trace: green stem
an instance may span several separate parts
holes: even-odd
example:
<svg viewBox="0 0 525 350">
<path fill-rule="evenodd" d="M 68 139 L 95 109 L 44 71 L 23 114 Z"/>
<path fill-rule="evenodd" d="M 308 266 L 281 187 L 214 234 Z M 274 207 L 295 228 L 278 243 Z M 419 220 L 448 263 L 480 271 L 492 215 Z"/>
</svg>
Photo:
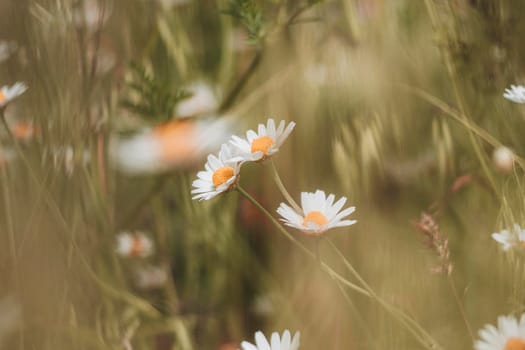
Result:
<svg viewBox="0 0 525 350">
<path fill-rule="evenodd" d="M 448 281 L 453 293 L 456 302 L 461 315 L 463 321 L 471 339 L 474 343 L 475 339 L 472 329 L 469 322 L 467 317 L 466 312 L 460 298 L 454 281 L 451 275 L 449 273 L 447 276 Z"/>
<path fill-rule="evenodd" d="M 289 193 L 286 189 L 280 177 L 277 169 L 273 160 L 274 159 L 270 160 L 274 176 L 274 180 L 277 186 L 284 197 L 287 201 L 293 208 L 296 212 L 301 213 L 299 214 L 303 213 L 302 208 L 297 204 Z"/>
</svg>

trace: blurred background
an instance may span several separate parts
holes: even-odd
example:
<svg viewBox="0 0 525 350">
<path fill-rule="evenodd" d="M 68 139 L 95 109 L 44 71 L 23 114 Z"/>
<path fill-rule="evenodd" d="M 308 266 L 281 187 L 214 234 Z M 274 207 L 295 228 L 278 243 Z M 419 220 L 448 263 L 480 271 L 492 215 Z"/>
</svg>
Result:
<svg viewBox="0 0 525 350">
<path fill-rule="evenodd" d="M 207 157 L 233 134 L 241 136 L 269 118 L 297 122 L 295 129 L 273 160 L 289 193 L 298 200 L 301 191 L 324 190 L 350 199 L 357 225 L 330 231 L 319 240 L 296 231 L 290 232 L 337 271 L 354 280 L 330 245 L 332 241 L 381 298 L 411 316 L 445 349 L 470 349 L 478 329 L 501 314 L 522 313 L 525 306 L 523 255 L 518 251 L 504 255 L 490 234 L 525 222 L 522 154 L 525 150 L 525 108 L 501 97 L 506 87 L 524 81 L 525 48 L 521 34 L 525 29 L 525 3 L 520 0 L 324 0 L 4 0 L 0 2 L 0 86 L 24 82 L 29 90 L 3 108 L 0 132 L 0 349 L 182 349 L 237 349 L 242 340 L 253 341 L 254 331 L 301 331 L 301 349 L 425 349 L 382 305 L 337 283 L 281 234 L 259 210 L 234 191 L 200 203 L 191 199 L 191 184 Z M 283 199 L 274 181 L 270 162 L 244 165 L 239 183 L 273 214 Z"/>
</svg>

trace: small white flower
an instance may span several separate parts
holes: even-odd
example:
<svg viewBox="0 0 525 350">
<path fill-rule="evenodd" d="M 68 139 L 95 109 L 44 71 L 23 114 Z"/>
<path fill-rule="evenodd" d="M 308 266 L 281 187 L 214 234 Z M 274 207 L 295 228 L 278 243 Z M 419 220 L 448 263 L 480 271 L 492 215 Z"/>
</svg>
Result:
<svg viewBox="0 0 525 350">
<path fill-rule="evenodd" d="M 144 258 L 150 256 L 153 252 L 153 244 L 152 240 L 143 233 L 137 232 L 134 234 L 127 232 L 122 232 L 117 235 L 117 244 L 116 253 L 123 257 L 139 257 Z"/>
<path fill-rule="evenodd" d="M 478 332 L 481 339 L 476 341 L 474 345 L 475 350 L 518 350 L 525 349 L 525 315 L 524 313 L 518 321 L 514 316 L 498 316 L 498 326 L 497 328 L 492 325 L 488 324 Z"/>
<path fill-rule="evenodd" d="M 18 82 L 11 86 L 3 86 L 0 90 L 0 108 L 4 107 L 10 102 L 14 99 L 21 95 L 27 90 L 27 86 L 24 83 Z"/>
<path fill-rule="evenodd" d="M 511 87 L 506 89 L 505 88 L 505 93 L 502 95 L 507 99 L 513 101 L 513 102 L 522 104 L 525 103 L 525 87 L 521 85 L 515 86 L 516 85 L 511 85 Z"/>
<path fill-rule="evenodd" d="M 241 164 L 241 159 L 233 154 L 232 150 L 228 144 L 222 144 L 218 157 L 214 155 L 209 155 L 207 162 L 205 165 L 205 171 L 198 172 L 197 177 L 199 178 L 192 182 L 194 189 L 190 192 L 195 195 L 191 199 L 208 200 L 220 194 L 233 188 L 238 181 Z"/>
<path fill-rule="evenodd" d="M 494 233 L 491 235 L 494 240 L 501 244 L 503 251 L 507 251 L 512 248 L 521 247 L 525 247 L 525 231 L 516 223 L 512 231 L 507 230 L 503 230 L 498 233 Z"/>
<path fill-rule="evenodd" d="M 202 82 L 197 82 L 184 89 L 192 95 L 182 100 L 177 104 L 175 113 L 177 117 L 185 118 L 214 112 L 218 107 L 218 102 L 214 92 L 210 86 Z"/>
<path fill-rule="evenodd" d="M 16 50 L 18 46 L 15 42 L 5 41 L 1 41 L 0 44 L 0 63 L 1 63 L 8 59 Z"/>
<path fill-rule="evenodd" d="M 343 197 L 334 203 L 335 197 L 333 194 L 326 195 L 324 191 L 318 190 L 315 193 L 301 192 L 301 205 L 304 215 L 298 213 L 293 209 L 282 202 L 276 212 L 283 217 L 282 221 L 286 225 L 300 230 L 307 234 L 314 235 L 319 235 L 332 228 L 338 227 L 349 226 L 355 224 L 357 220 L 341 220 L 355 211 L 353 206 L 340 211 L 346 202 L 347 198 Z"/>
<path fill-rule="evenodd" d="M 285 127 L 285 121 L 281 121 L 277 129 L 273 119 L 268 119 L 267 125 L 261 124 L 258 125 L 258 132 L 249 129 L 246 134 L 246 139 L 241 138 L 236 136 L 232 136 L 231 144 L 235 146 L 239 151 L 242 158 L 246 161 L 260 161 L 270 157 L 278 151 L 280 147 L 292 131 L 295 126 L 295 122 L 291 122 Z"/>
<path fill-rule="evenodd" d="M 152 129 L 146 129 L 137 134 L 127 138 L 114 138 L 110 148 L 110 155 L 118 169 L 130 175 L 148 174 L 168 170 L 174 168 L 184 168 L 201 161 L 206 155 L 215 150 L 227 139 L 230 132 L 231 122 L 224 118 L 217 120 L 176 120 L 158 126 Z"/>
<path fill-rule="evenodd" d="M 506 147 L 500 146 L 494 150 L 492 159 L 495 167 L 502 173 L 510 173 L 513 168 L 515 159 L 515 155 L 513 151 Z"/>
<path fill-rule="evenodd" d="M 279 336 L 279 333 L 275 332 L 271 335 L 270 341 L 267 340 L 263 333 L 259 331 L 255 333 L 255 345 L 245 341 L 241 343 L 242 350 L 298 350 L 300 343 L 300 333 L 296 332 L 292 340 L 289 330 L 285 330 L 282 335 L 282 337 Z"/>
</svg>

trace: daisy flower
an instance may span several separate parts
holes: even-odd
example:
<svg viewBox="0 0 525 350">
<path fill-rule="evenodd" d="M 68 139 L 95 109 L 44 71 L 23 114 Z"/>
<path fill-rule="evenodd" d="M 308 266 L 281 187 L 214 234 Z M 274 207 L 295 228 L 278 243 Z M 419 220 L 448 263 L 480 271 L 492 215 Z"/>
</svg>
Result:
<svg viewBox="0 0 525 350">
<path fill-rule="evenodd" d="M 518 321 L 514 316 L 502 316 L 498 317 L 498 324 L 497 328 L 494 326 L 489 324 L 479 331 L 480 340 L 476 341 L 474 345 L 475 350 L 518 350 L 525 349 L 525 313 L 521 317 Z"/>
<path fill-rule="evenodd" d="M 510 173 L 513 169 L 515 158 L 514 152 L 510 149 L 504 146 L 500 146 L 494 150 L 492 157 L 493 163 L 497 170 L 503 173 Z"/>
<path fill-rule="evenodd" d="M 4 62 L 5 61 L 15 52 L 17 48 L 17 44 L 15 42 L 9 41 L 1 41 L 0 44 L 0 63 Z"/>
<path fill-rule="evenodd" d="M 281 338 L 277 332 L 272 333 L 270 341 L 267 340 L 263 333 L 259 331 L 255 333 L 255 345 L 245 341 L 241 343 L 242 350 L 298 350 L 300 343 L 300 333 L 296 332 L 292 340 L 289 330 L 285 330 Z"/>
<path fill-rule="evenodd" d="M 11 86 L 12 87 L 7 86 L 3 86 L 0 90 L 0 108 L 6 107 L 8 103 L 22 94 L 27 90 L 27 86 L 24 83 L 18 82 Z"/>
<path fill-rule="evenodd" d="M 232 136 L 231 144 L 235 146 L 239 151 L 244 161 L 260 161 L 269 158 L 279 150 L 279 148 L 292 131 L 295 126 L 295 122 L 291 122 L 285 127 L 285 121 L 281 121 L 277 128 L 273 119 L 268 119 L 267 125 L 261 124 L 258 125 L 258 131 L 249 130 L 246 134 L 246 139 L 241 138 L 236 136 Z"/>
<path fill-rule="evenodd" d="M 177 104 L 175 112 L 176 116 L 182 118 L 205 114 L 214 112 L 218 107 L 218 102 L 215 94 L 211 87 L 207 84 L 202 82 L 197 82 L 184 89 L 192 95 L 182 100 Z"/>
<path fill-rule="evenodd" d="M 511 87 L 506 89 L 505 90 L 505 94 L 504 92 L 503 97 L 516 103 L 520 103 L 521 104 L 525 103 L 525 87 L 521 85 L 515 86 L 516 85 L 511 85 Z"/>
<path fill-rule="evenodd" d="M 200 171 L 197 175 L 198 179 L 195 180 L 192 185 L 195 188 L 190 192 L 195 195 L 191 199 L 208 200 L 220 194 L 233 188 L 238 181 L 241 164 L 241 159 L 233 154 L 232 150 L 228 144 L 222 144 L 218 157 L 214 155 L 209 155 L 207 162 L 205 165 L 205 171 Z"/>
<path fill-rule="evenodd" d="M 207 154 L 217 149 L 227 138 L 230 133 L 231 122 L 223 117 L 219 120 L 177 120 L 162 124 L 152 129 L 146 129 L 128 138 L 114 138 L 110 148 L 110 154 L 118 169 L 130 175 L 147 174 L 176 168 L 187 167 L 198 162 Z"/>
<path fill-rule="evenodd" d="M 153 252 L 153 243 L 151 239 L 144 234 L 139 232 L 132 234 L 128 232 L 122 232 L 117 235 L 117 244 L 116 253 L 123 257 L 137 257 L 144 258 L 150 256 Z"/>
<path fill-rule="evenodd" d="M 357 220 L 341 220 L 355 211 L 353 206 L 340 211 L 346 202 L 347 198 L 343 197 L 334 203 L 335 197 L 333 194 L 326 195 L 324 191 L 318 190 L 315 193 L 301 192 L 301 205 L 304 215 L 297 212 L 285 203 L 281 203 L 276 212 L 283 217 L 282 221 L 286 225 L 300 230 L 307 234 L 314 235 L 319 235 L 332 228 L 338 227 L 349 226 L 355 224 Z"/>
<path fill-rule="evenodd" d="M 503 250 L 506 251 L 510 250 L 511 248 L 520 247 L 525 247 L 525 231 L 517 224 L 515 224 L 513 230 L 509 231 L 510 230 L 503 230 L 498 233 L 494 233 L 491 235 L 494 240 L 501 244 Z"/>
</svg>

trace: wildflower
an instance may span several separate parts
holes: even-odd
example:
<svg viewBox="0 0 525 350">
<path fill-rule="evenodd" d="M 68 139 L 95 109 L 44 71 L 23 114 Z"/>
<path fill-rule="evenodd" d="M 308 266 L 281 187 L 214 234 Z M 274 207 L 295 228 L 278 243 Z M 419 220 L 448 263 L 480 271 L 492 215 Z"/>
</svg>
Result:
<svg viewBox="0 0 525 350">
<path fill-rule="evenodd" d="M 525 314 L 522 314 L 519 321 L 513 316 L 499 316 L 497 329 L 494 325 L 487 324 L 484 328 L 479 331 L 480 340 L 476 341 L 474 345 L 475 350 L 520 350 L 525 349 Z"/>
<path fill-rule="evenodd" d="M 505 90 L 505 94 L 504 92 L 503 97 L 516 103 L 521 103 L 519 104 L 525 103 L 525 87 L 521 85 L 515 86 L 516 85 L 511 85 L 511 87 L 506 89 Z"/>
<path fill-rule="evenodd" d="M 15 42 L 5 41 L 1 41 L 0 44 L 0 63 L 6 61 L 16 50 L 18 46 Z"/>
<path fill-rule="evenodd" d="M 338 227 L 349 226 L 355 224 L 357 220 L 340 220 L 355 211 L 355 207 L 350 207 L 340 211 L 348 199 L 343 197 L 334 203 L 335 196 L 332 194 L 326 195 L 324 191 L 318 190 L 315 193 L 301 192 L 301 205 L 304 215 L 299 214 L 290 207 L 282 202 L 276 212 L 283 217 L 282 221 L 286 225 L 300 230 L 307 234 L 314 235 L 319 235 L 332 228 Z"/>
<path fill-rule="evenodd" d="M 144 234 L 139 232 L 134 234 L 127 232 L 122 232 L 117 235 L 117 248 L 116 250 L 117 254 L 123 257 L 139 257 L 144 258 L 150 256 L 153 252 L 153 243 L 151 239 Z"/>
<path fill-rule="evenodd" d="M 17 120 L 11 123 L 10 124 L 10 128 L 11 132 L 16 139 L 23 141 L 30 141 L 33 137 L 35 133 L 35 130 L 34 125 L 31 121 L 23 120 Z"/>
<path fill-rule="evenodd" d="M 174 168 L 187 167 L 199 161 L 208 153 L 216 149 L 227 139 L 231 123 L 223 118 L 219 120 L 174 120 L 151 129 L 147 129 L 129 138 L 118 138 L 112 143 L 110 154 L 120 170 L 131 175 L 164 171 Z"/>
<path fill-rule="evenodd" d="M 204 200 L 208 200 L 220 194 L 233 188 L 238 181 L 241 164 L 241 159 L 233 154 L 229 145 L 223 144 L 219 153 L 218 157 L 214 155 L 209 155 L 207 163 L 205 165 L 205 171 L 200 171 L 197 175 L 198 179 L 194 181 L 192 185 L 194 188 L 191 193 L 194 194 L 193 199 Z"/>
<path fill-rule="evenodd" d="M 440 273 L 450 275 L 453 270 L 453 265 L 450 259 L 450 250 L 448 238 L 441 234 L 438 223 L 435 220 L 433 216 L 425 212 L 422 212 L 420 220 L 413 223 L 418 230 L 423 234 L 426 239 L 424 243 L 428 248 L 434 251 L 439 261 L 439 265 L 432 267 L 431 271 L 435 273 Z"/>
<path fill-rule="evenodd" d="M 503 173 L 509 173 L 512 171 L 515 159 L 515 155 L 513 151 L 506 147 L 500 146 L 494 150 L 492 159 L 495 167 Z"/>
<path fill-rule="evenodd" d="M 250 130 L 246 133 L 246 139 L 241 138 L 236 136 L 232 136 L 231 144 L 235 146 L 239 151 L 244 160 L 249 161 L 259 161 L 267 159 L 277 152 L 278 152 L 279 148 L 289 135 L 295 126 L 295 122 L 291 122 L 285 127 L 285 121 L 281 121 L 276 129 L 275 123 L 273 119 L 268 119 L 267 125 L 259 124 L 257 132 Z"/>
<path fill-rule="evenodd" d="M 277 332 L 272 333 L 271 337 L 270 342 L 266 339 L 263 333 L 259 331 L 255 333 L 255 345 L 245 341 L 241 343 L 242 350 L 298 350 L 300 343 L 300 333 L 296 332 L 292 340 L 289 330 L 285 330 L 281 338 Z"/>
<path fill-rule="evenodd" d="M 507 230 L 503 230 L 498 233 L 494 233 L 491 235 L 494 240 L 501 244 L 503 250 L 506 251 L 510 250 L 512 248 L 521 247 L 525 247 L 525 230 L 521 228 L 518 224 L 515 224 L 512 231 Z"/>
<path fill-rule="evenodd" d="M 205 114 L 213 112 L 218 108 L 218 102 L 215 94 L 209 85 L 202 82 L 196 82 L 185 89 L 191 94 L 191 96 L 182 100 L 177 104 L 175 113 L 177 116 L 182 118 Z"/>
<path fill-rule="evenodd" d="M 27 87 L 24 83 L 18 82 L 11 86 L 12 87 L 7 86 L 3 86 L 0 90 L 0 108 L 4 107 L 13 100 L 24 93 L 27 89 Z"/>
</svg>

